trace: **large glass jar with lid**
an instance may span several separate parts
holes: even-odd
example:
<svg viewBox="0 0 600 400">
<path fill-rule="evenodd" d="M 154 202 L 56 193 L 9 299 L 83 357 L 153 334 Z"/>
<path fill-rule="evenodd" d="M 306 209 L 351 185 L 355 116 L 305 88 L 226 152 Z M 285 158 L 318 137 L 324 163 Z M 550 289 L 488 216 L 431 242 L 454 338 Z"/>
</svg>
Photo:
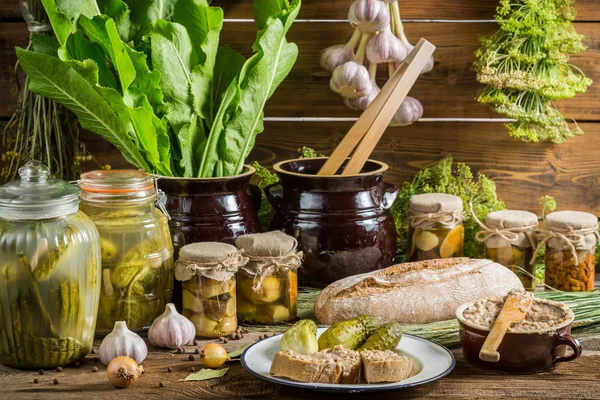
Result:
<svg viewBox="0 0 600 400">
<path fill-rule="evenodd" d="M 433 259 L 459 257 L 463 256 L 464 237 L 463 216 L 463 203 L 460 197 L 441 193 L 429 193 L 411 196 L 408 208 L 408 219 L 410 224 L 409 235 L 409 248 L 408 261 L 423 261 Z"/>
<path fill-rule="evenodd" d="M 171 299 L 173 284 L 173 250 L 168 225 L 168 221 L 164 214 L 155 207 L 156 193 L 154 178 L 149 174 L 142 171 L 130 170 L 89 171 L 81 176 L 82 199 L 81 208 L 95 223 L 100 235 L 102 261 L 100 302 L 96 332 L 100 336 L 111 332 L 116 321 L 126 321 L 129 329 L 139 332 L 149 328 L 155 318 L 163 313 L 166 305 Z"/>
<path fill-rule="evenodd" d="M 53 368 L 67 365 L 82 359 L 90 352 L 93 342 L 100 288 L 100 249 L 98 233 L 93 223 L 79 208 L 79 188 L 64 181 L 51 178 L 47 167 L 33 160 L 19 170 L 21 179 L 0 187 L 0 361 L 6 365 L 18 368 Z"/>
<path fill-rule="evenodd" d="M 485 228 L 478 232 L 476 238 L 485 243 L 487 257 L 492 260 L 509 268 L 518 276 L 526 290 L 533 291 L 536 287 L 536 269 L 535 260 L 533 256 L 536 245 L 535 232 L 538 226 L 538 220 L 536 215 L 530 212 L 515 210 L 502 210 L 489 213 L 485 220 Z"/>
</svg>

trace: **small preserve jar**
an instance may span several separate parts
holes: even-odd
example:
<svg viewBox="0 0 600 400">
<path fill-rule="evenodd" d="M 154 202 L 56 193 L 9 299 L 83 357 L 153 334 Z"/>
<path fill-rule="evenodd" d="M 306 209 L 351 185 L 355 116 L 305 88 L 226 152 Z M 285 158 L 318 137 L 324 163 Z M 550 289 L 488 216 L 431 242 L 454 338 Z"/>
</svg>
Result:
<svg viewBox="0 0 600 400">
<path fill-rule="evenodd" d="M 248 259 L 248 263 L 238 272 L 238 315 L 241 322 L 246 323 L 273 324 L 294 321 L 297 313 L 296 307 L 298 292 L 298 278 L 297 269 L 301 266 L 302 252 L 295 251 L 298 243 L 294 237 L 287 235 L 280 231 L 275 231 L 266 233 L 245 235 L 236 238 L 236 245 Z"/>
<path fill-rule="evenodd" d="M 197 337 L 213 338 L 235 333 L 237 326 L 236 288 L 236 272 L 248 261 L 233 245 L 217 242 L 201 242 L 187 245 L 181 248 L 175 270 L 176 279 L 182 282 L 182 298 L 183 314 L 195 325 Z"/>
<path fill-rule="evenodd" d="M 50 178 L 48 168 L 37 161 L 32 161 L 19 170 L 21 179 L 0 187 L 0 361 L 5 365 L 18 368 L 54 368 L 82 360 L 92 349 L 100 289 L 100 247 L 98 233 L 93 223 L 79 208 L 79 188 L 64 181 Z"/>
<path fill-rule="evenodd" d="M 105 335 L 111 332 L 116 321 L 125 321 L 130 330 L 139 332 L 149 328 L 155 318 L 160 315 L 171 299 L 173 284 L 173 252 L 167 218 L 155 207 L 156 193 L 153 176 L 145 172 L 133 170 L 114 170 L 110 171 L 94 171 L 82 174 L 80 184 L 82 191 L 81 209 L 88 214 L 95 224 L 100 234 L 102 265 L 101 281 L 102 285 L 96 335 Z"/>
<path fill-rule="evenodd" d="M 598 235 L 598 219 L 592 214 L 574 211 L 559 211 L 547 215 L 545 219 L 545 230 L 539 233 L 538 240 L 546 243 L 545 264 L 545 284 L 553 288 L 564 291 L 590 291 L 594 289 L 595 259 L 595 252 Z"/>
<path fill-rule="evenodd" d="M 489 213 L 485 220 L 485 228 L 476 235 L 477 240 L 483 242 L 486 246 L 487 257 L 491 260 L 509 268 L 518 276 L 526 290 L 533 291 L 536 286 L 536 266 L 533 258 L 535 246 L 535 231 L 538 225 L 538 220 L 536 215 L 530 212 L 514 210 L 503 210 Z"/>
<path fill-rule="evenodd" d="M 464 235 L 464 228 L 462 223 L 463 215 L 463 203 L 460 197 L 452 195 L 437 193 L 415 195 L 410 198 L 408 212 L 408 219 L 410 224 L 408 261 L 422 261 L 432 259 L 459 257 L 463 257 Z"/>
</svg>

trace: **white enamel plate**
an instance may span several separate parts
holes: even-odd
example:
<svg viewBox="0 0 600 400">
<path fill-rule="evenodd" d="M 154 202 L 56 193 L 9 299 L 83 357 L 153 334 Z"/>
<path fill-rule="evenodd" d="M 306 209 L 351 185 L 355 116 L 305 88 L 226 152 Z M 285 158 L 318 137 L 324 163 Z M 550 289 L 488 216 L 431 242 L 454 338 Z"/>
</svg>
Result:
<svg viewBox="0 0 600 400">
<path fill-rule="evenodd" d="M 297 382 L 289 379 L 270 375 L 270 366 L 276 352 L 280 350 L 281 334 L 258 342 L 246 349 L 241 358 L 242 365 L 250 374 L 267 381 L 283 385 L 319 391 L 338 392 L 359 392 L 392 390 L 417 386 L 437 380 L 449 374 L 454 368 L 456 363 L 453 354 L 446 348 L 428 340 L 408 334 L 404 334 L 401 341 L 395 350 L 400 354 L 415 359 L 415 366 L 412 377 L 397 383 L 371 384 L 362 383 L 356 384 L 329 384 Z M 324 332 L 325 328 L 318 329 L 318 335 Z"/>
</svg>

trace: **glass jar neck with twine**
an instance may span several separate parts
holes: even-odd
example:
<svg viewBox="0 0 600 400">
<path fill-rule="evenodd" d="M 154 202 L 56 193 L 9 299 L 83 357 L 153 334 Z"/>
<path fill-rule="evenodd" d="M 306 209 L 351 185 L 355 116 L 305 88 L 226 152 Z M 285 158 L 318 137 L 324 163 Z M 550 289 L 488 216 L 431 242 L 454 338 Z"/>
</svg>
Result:
<svg viewBox="0 0 600 400">
<path fill-rule="evenodd" d="M 528 248 L 535 247 L 535 233 L 538 227 L 538 220 L 536 215 L 530 212 L 517 210 L 504 210 L 492 212 L 487 215 L 485 219 L 485 224 L 478 219 L 473 209 L 472 204 L 469 204 L 469 210 L 473 219 L 481 229 L 475 236 L 476 240 L 483 243 L 489 248 L 503 248 L 512 245 L 524 248 Z"/>
<path fill-rule="evenodd" d="M 239 268 L 244 266 L 248 262 L 248 258 L 243 256 L 241 252 L 234 246 L 229 244 L 217 242 L 203 242 L 186 245 L 180 249 L 179 258 L 175 265 L 175 276 L 178 281 L 187 281 L 196 275 L 222 282 L 232 279 L 237 272 Z"/>
<path fill-rule="evenodd" d="M 545 229 L 538 231 L 536 236 L 539 243 L 534 254 L 534 258 L 538 252 L 546 243 L 550 247 L 557 250 L 569 250 L 578 264 L 582 262 L 582 256 L 577 251 L 593 251 L 600 236 L 598 232 L 599 227 L 597 217 L 589 213 L 573 211 L 559 211 L 547 215 L 545 219 Z"/>
<path fill-rule="evenodd" d="M 236 246 L 241 250 L 248 259 L 248 263 L 240 268 L 241 270 L 250 277 L 254 277 L 253 286 L 253 291 L 259 291 L 262 283 L 264 279 L 275 274 L 281 270 L 296 270 L 302 265 L 302 251 L 296 251 L 298 243 L 296 239 L 279 231 L 273 231 L 265 233 L 242 235 L 236 239 Z"/>
<path fill-rule="evenodd" d="M 438 193 L 429 193 L 425 194 L 415 195 L 410 198 L 408 209 L 408 222 L 414 228 L 425 228 L 433 224 L 438 223 L 445 225 L 455 225 L 461 222 L 464 218 L 463 209 L 463 203 L 461 198 L 453 195 Z"/>
</svg>

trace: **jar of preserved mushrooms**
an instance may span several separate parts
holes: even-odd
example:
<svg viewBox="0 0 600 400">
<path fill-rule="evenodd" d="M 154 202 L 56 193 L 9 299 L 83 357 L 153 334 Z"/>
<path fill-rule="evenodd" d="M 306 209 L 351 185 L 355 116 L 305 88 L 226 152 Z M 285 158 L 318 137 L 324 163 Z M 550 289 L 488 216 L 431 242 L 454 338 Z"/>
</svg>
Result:
<svg viewBox="0 0 600 400">
<path fill-rule="evenodd" d="M 235 333 L 237 326 L 236 287 L 236 274 L 239 268 L 246 264 L 247 260 L 233 245 L 217 242 L 201 242 L 187 245 L 181 248 L 175 270 L 176 279 L 182 282 L 182 298 L 183 314 L 196 326 L 196 335 L 205 338 L 213 338 Z"/>
<path fill-rule="evenodd" d="M 287 235 L 280 231 L 274 231 L 266 233 L 245 235 L 236 238 L 236 245 L 248 259 L 248 263 L 242 267 L 238 275 L 238 315 L 241 321 L 245 323 L 276 324 L 295 320 L 297 311 L 296 307 L 298 292 L 298 280 L 297 269 L 301 266 L 302 252 L 295 251 L 298 243 L 294 237 Z"/>
<path fill-rule="evenodd" d="M 82 174 L 80 182 L 82 193 L 81 209 L 88 214 L 95 224 L 100 234 L 102 265 L 101 281 L 102 285 L 96 334 L 105 335 L 111 332 L 116 321 L 126 321 L 128 328 L 134 331 L 139 332 L 149 328 L 155 318 L 160 315 L 171 299 L 173 284 L 173 250 L 168 225 L 168 221 L 164 214 L 155 207 L 156 193 L 154 178 L 146 172 L 134 170 L 113 170 L 109 171 L 94 171 Z"/>
<path fill-rule="evenodd" d="M 18 368 L 54 368 L 67 365 L 83 359 L 92 349 L 100 289 L 100 247 L 98 233 L 93 223 L 79 208 L 79 188 L 64 181 L 51 178 L 47 167 L 33 160 L 19 170 L 20 179 L 0 187 L 0 361 L 5 365 Z"/>
<path fill-rule="evenodd" d="M 511 269 L 519 278 L 526 290 L 533 291 L 536 286 L 536 269 L 534 257 L 535 241 L 535 234 L 538 224 L 537 216 L 531 212 L 514 210 L 503 210 L 489 213 L 486 217 L 482 230 L 476 234 L 476 239 L 486 245 L 486 252 L 488 258 Z"/>
<path fill-rule="evenodd" d="M 432 259 L 459 257 L 463 256 L 464 237 L 463 216 L 463 203 L 460 197 L 452 195 L 437 193 L 430 193 L 426 194 L 415 195 L 410 198 L 408 209 L 408 218 L 410 226 L 409 235 L 409 261 L 422 261 Z"/>
<path fill-rule="evenodd" d="M 545 264 L 545 284 L 553 288 L 565 291 L 590 291 L 594 289 L 595 253 L 598 236 L 598 220 L 596 216 L 588 213 L 572 211 L 559 211 L 547 215 L 545 219 L 545 230 L 539 232 L 538 239 L 541 243 L 546 243 Z"/>
</svg>

